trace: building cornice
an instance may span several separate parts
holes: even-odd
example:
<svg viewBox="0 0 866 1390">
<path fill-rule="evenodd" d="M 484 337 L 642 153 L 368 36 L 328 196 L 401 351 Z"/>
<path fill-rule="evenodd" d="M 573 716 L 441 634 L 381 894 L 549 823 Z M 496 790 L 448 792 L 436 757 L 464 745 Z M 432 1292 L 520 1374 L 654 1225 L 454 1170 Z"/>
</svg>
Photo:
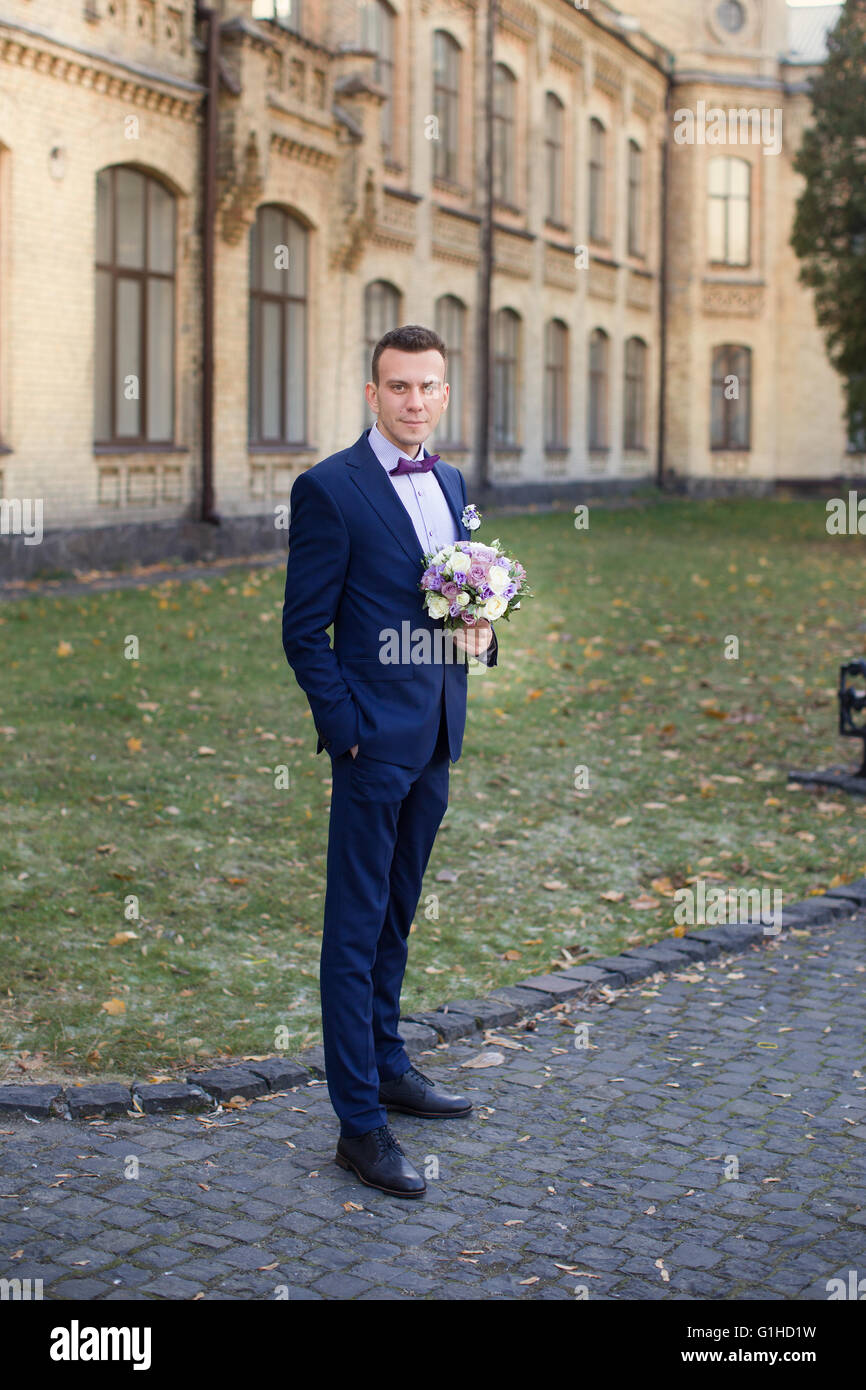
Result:
<svg viewBox="0 0 866 1390">
<path fill-rule="evenodd" d="M 120 59 L 101 51 L 58 38 L 36 27 L 0 19 L 0 61 L 26 68 L 142 106 L 161 110 L 173 116 L 191 120 L 197 117 L 199 104 L 207 92 L 203 85 L 126 60 Z"/>
<path fill-rule="evenodd" d="M 735 74 L 693 69 L 674 71 L 671 75 L 673 86 L 701 83 L 736 88 L 750 88 L 764 90 L 783 91 L 784 85 L 781 79 L 762 76 L 757 74 Z"/>
<path fill-rule="evenodd" d="M 293 159 L 305 165 L 331 169 L 336 163 L 336 156 L 332 153 L 299 138 L 271 130 L 269 146 L 283 157 Z"/>
</svg>

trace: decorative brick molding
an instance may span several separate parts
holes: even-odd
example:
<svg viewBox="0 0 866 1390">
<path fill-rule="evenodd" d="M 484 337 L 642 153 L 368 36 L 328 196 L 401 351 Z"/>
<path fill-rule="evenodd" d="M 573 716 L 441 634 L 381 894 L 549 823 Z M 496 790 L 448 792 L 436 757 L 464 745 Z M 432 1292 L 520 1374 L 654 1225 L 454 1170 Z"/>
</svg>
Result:
<svg viewBox="0 0 866 1390">
<path fill-rule="evenodd" d="M 54 41 L 48 36 L 37 35 L 11 25 L 0 29 L 0 62 L 31 69 L 66 83 L 83 87 L 105 96 L 119 99 L 127 106 L 143 107 L 178 120 L 192 123 L 197 119 L 205 90 L 201 84 L 163 72 L 148 72 L 111 56 L 92 52 L 63 40 Z"/>
<path fill-rule="evenodd" d="M 701 309 L 705 314 L 718 315 L 737 315 L 755 317 L 762 314 L 764 307 L 764 286 L 757 284 L 735 283 L 723 283 L 704 280 L 702 287 Z"/>
</svg>

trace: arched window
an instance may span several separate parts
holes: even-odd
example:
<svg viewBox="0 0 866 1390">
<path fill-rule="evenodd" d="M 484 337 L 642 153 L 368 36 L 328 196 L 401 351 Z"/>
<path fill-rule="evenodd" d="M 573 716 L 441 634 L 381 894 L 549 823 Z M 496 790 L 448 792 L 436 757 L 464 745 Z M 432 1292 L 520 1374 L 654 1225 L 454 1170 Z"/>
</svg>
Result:
<svg viewBox="0 0 866 1390">
<path fill-rule="evenodd" d="M 494 68 L 493 119 L 493 196 L 497 201 L 511 204 L 515 203 L 515 132 L 516 78 L 503 63 L 497 63 Z"/>
<path fill-rule="evenodd" d="M 494 364 L 493 396 L 494 412 L 493 429 L 494 445 L 501 447 L 512 447 L 518 444 L 518 383 L 520 320 L 518 314 L 510 308 L 502 308 L 496 314 L 494 320 Z"/>
<path fill-rule="evenodd" d="M 363 370 L 367 379 L 372 380 L 372 376 L 367 376 L 372 370 L 372 356 L 376 345 L 384 334 L 399 326 L 401 321 L 401 296 L 399 290 L 391 283 L 381 280 L 369 282 L 364 291 L 365 361 Z M 375 415 L 367 405 L 368 419 L 375 419 Z"/>
<path fill-rule="evenodd" d="M 547 92 L 545 96 L 545 216 L 549 221 L 561 223 L 563 207 L 563 104 L 555 93 Z"/>
<path fill-rule="evenodd" d="M 606 203 L 605 194 L 606 172 L 606 131 L 601 121 L 593 116 L 590 123 L 589 194 L 589 235 L 591 240 L 600 241 L 605 240 L 606 224 Z"/>
<path fill-rule="evenodd" d="M 631 337 L 626 341 L 625 352 L 624 432 L 624 448 L 629 449 L 644 449 L 646 445 L 646 403 L 647 399 L 646 376 L 647 346 L 640 337 Z"/>
<path fill-rule="evenodd" d="M 308 233 L 300 221 L 278 206 L 261 205 L 250 233 L 250 291 L 249 440 L 255 444 L 306 442 L 307 363 Z"/>
<path fill-rule="evenodd" d="M 466 311 L 465 306 L 456 296 L 446 295 L 436 300 L 435 319 L 436 330 L 445 343 L 448 354 L 448 365 L 447 378 L 450 388 L 448 405 L 437 427 L 436 436 L 442 443 L 465 444 L 465 331 Z"/>
<path fill-rule="evenodd" d="M 459 100 L 459 80 L 460 48 L 453 36 L 442 29 L 434 33 L 434 113 L 438 122 L 437 138 L 434 142 L 434 177 L 456 183 L 458 176 Z"/>
<path fill-rule="evenodd" d="M 627 251 L 630 256 L 641 256 L 643 252 L 643 228 L 642 224 L 643 214 L 643 153 L 635 140 L 630 139 L 628 143 L 628 192 L 627 215 Z"/>
<path fill-rule="evenodd" d="M 378 280 L 369 283 L 364 290 L 364 310 L 365 336 L 368 365 L 371 361 L 373 351 L 381 336 L 400 325 L 401 299 L 399 290 L 392 284 L 383 280 Z"/>
<path fill-rule="evenodd" d="M 588 443 L 590 451 L 606 450 L 609 446 L 608 415 L 609 343 L 608 335 L 601 328 L 595 328 L 590 336 L 589 351 L 589 388 Z"/>
<path fill-rule="evenodd" d="M 711 448 L 715 450 L 728 450 L 747 451 L 751 448 L 751 399 L 752 383 L 751 350 L 745 346 L 725 344 L 713 349 L 711 387 Z"/>
<path fill-rule="evenodd" d="M 111 166 L 97 174 L 95 289 L 95 394 L 94 427 L 96 444 L 153 445 L 173 442 L 175 406 L 175 260 L 176 209 L 174 196 L 157 178 L 129 166 Z"/>
<path fill-rule="evenodd" d="M 381 109 L 380 122 L 381 143 L 386 158 L 392 157 L 393 149 L 394 50 L 395 13 L 386 0 L 369 0 L 362 7 L 362 46 L 377 54 L 373 80 L 385 90 L 386 100 Z"/>
<path fill-rule="evenodd" d="M 744 266 L 750 263 L 750 189 L 751 167 L 747 160 L 735 156 L 719 155 L 709 160 L 708 173 L 708 260 L 713 263 Z"/>
<path fill-rule="evenodd" d="M 567 446 L 567 354 L 568 332 L 565 323 L 558 319 L 550 319 L 545 327 L 545 381 L 544 422 L 545 448 L 563 448 Z"/>
</svg>

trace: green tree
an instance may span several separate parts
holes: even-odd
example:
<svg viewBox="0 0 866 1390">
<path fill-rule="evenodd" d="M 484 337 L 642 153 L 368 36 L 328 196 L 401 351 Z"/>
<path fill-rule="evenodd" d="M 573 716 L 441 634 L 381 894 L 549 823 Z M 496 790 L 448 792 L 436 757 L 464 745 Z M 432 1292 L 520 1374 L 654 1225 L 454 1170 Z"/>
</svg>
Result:
<svg viewBox="0 0 866 1390">
<path fill-rule="evenodd" d="M 791 244 L 800 261 L 800 280 L 813 289 L 817 320 L 824 333 L 830 360 L 844 379 L 849 439 L 865 448 L 866 434 L 866 0 L 848 0 L 833 31 L 828 35 L 828 58 L 810 83 L 813 122 L 806 130 L 793 165 L 806 182 L 797 202 Z"/>
</svg>

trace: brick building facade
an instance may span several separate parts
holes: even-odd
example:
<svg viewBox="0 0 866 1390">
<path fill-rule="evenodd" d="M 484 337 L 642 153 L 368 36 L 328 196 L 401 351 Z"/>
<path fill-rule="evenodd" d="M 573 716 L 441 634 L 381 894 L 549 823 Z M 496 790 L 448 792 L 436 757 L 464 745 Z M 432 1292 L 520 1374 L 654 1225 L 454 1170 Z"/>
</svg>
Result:
<svg viewBox="0 0 866 1390">
<path fill-rule="evenodd" d="M 809 108 L 804 84 L 835 8 L 798 14 L 779 0 L 628 0 L 629 17 L 596 0 L 587 8 L 565 0 L 501 0 L 495 45 L 492 479 L 497 496 L 541 500 L 665 477 L 690 490 L 729 485 L 765 490 L 781 479 L 819 480 L 856 472 L 863 461 L 846 449 L 841 396 L 788 244 L 797 184 L 791 164 Z M 483 143 L 484 0 L 213 0 L 219 39 L 214 240 L 213 488 L 223 547 L 279 545 L 273 518 L 298 471 L 354 440 L 369 419 L 363 395 L 372 344 L 386 329 L 408 321 L 437 325 L 451 348 L 452 397 L 434 447 L 473 477 Z M 43 500 L 44 544 L 0 534 L 0 571 L 23 573 L 54 563 L 92 564 L 200 549 L 203 362 L 203 206 L 209 18 L 192 0 L 0 0 L 0 498 Z M 730 135 L 723 145 L 676 139 L 677 113 L 699 106 L 781 111 L 780 150 Z"/>
</svg>

